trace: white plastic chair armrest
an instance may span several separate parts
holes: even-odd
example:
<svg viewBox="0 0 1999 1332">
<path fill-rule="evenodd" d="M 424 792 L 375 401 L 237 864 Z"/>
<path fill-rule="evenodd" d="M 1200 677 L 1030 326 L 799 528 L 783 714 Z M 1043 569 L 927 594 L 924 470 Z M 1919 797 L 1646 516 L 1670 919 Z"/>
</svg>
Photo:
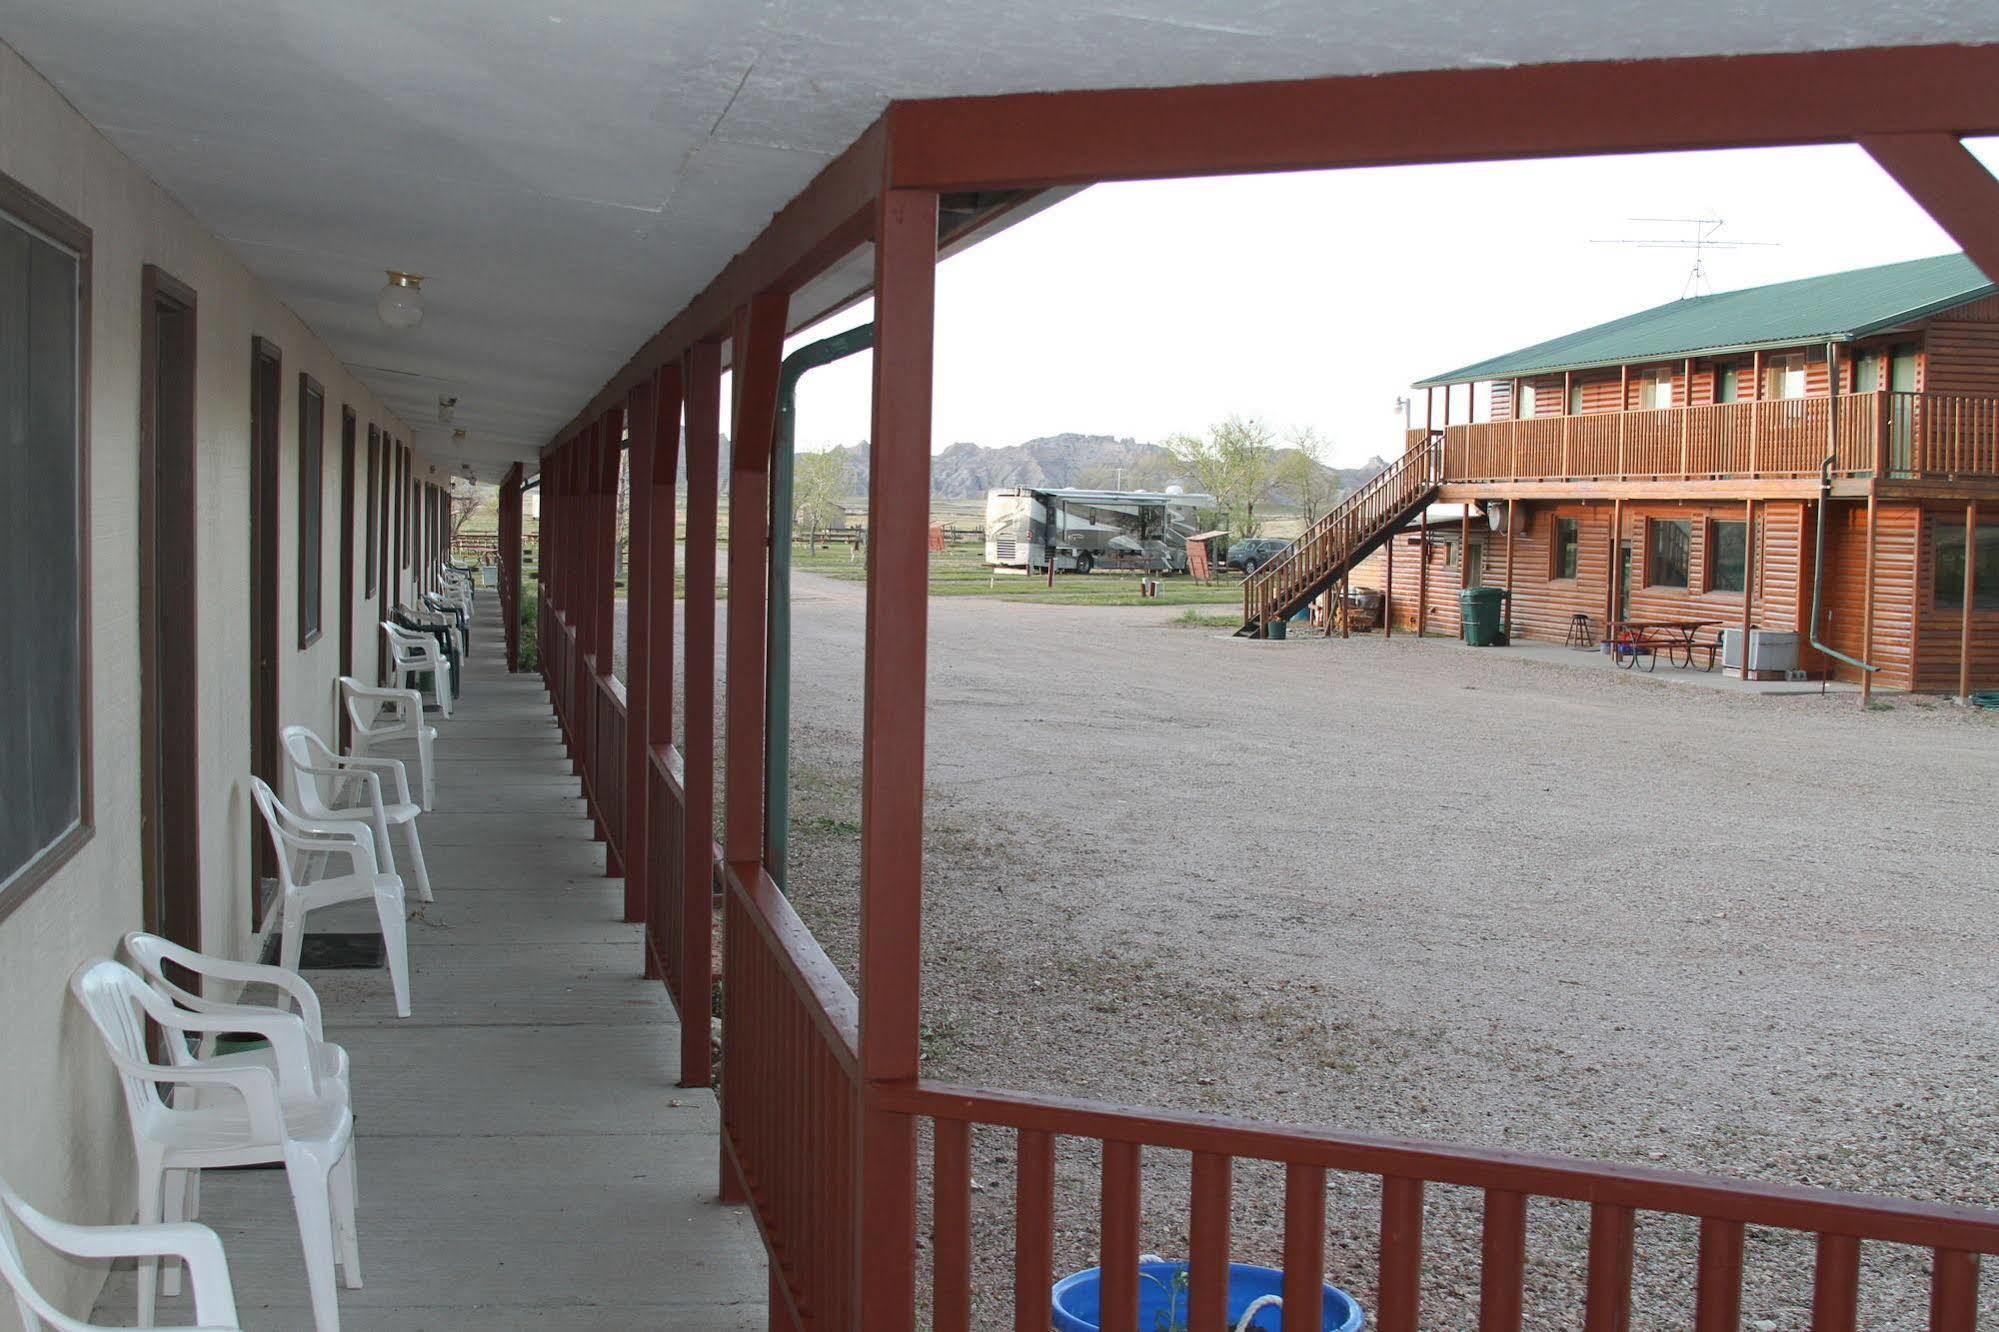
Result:
<svg viewBox="0 0 1999 1332">
<path fill-rule="evenodd" d="M 296 1015 L 271 1009 L 239 1006 L 236 1011 L 220 1013 L 197 1012 L 175 1006 L 167 1016 L 152 1015 L 163 1026 L 200 1035 L 247 1032 L 263 1037 L 272 1048 L 279 1092 L 293 1099 L 309 1099 L 319 1093 L 305 1023 Z M 183 1073 L 189 1066 L 176 1065 Z"/>
<path fill-rule="evenodd" d="M 338 822 L 297 819 L 279 830 L 280 837 L 291 850 L 350 856 L 354 872 L 366 874 L 371 878 L 379 873 L 379 863 L 375 854 L 375 843 L 372 828 L 365 831 L 354 822 Z"/>
<path fill-rule="evenodd" d="M 389 772 L 394 778 L 398 803 L 409 804 L 411 800 L 405 764 L 398 759 L 363 756 L 340 756 L 338 761 L 342 768 L 365 769 L 375 771 L 351 773 L 347 775 L 374 777 L 376 772 Z"/>
<path fill-rule="evenodd" d="M 211 958 L 205 958 L 202 970 L 204 974 L 243 985 L 262 984 L 270 985 L 297 1004 L 297 1017 L 304 1022 L 308 1035 L 316 1042 L 324 1040 L 322 1007 L 311 984 L 296 972 L 278 966 Z M 193 996 L 202 1005 L 192 1011 L 270 1011 L 266 1005 L 234 1003 Z M 182 1000 L 181 1007 L 193 1007 Z"/>
<path fill-rule="evenodd" d="M 240 1326 L 221 1238 L 207 1226 L 193 1222 L 84 1226 L 54 1219 L 16 1198 L 10 1207 L 26 1229 L 55 1250 L 80 1258 L 101 1260 L 166 1255 L 178 1256 L 186 1262 L 192 1284 L 198 1324 L 205 1329 L 235 1329 Z"/>
<path fill-rule="evenodd" d="M 368 794 L 368 806 L 372 818 L 380 821 L 382 834 L 386 836 L 386 814 L 379 773 L 369 770 L 373 761 L 357 759 L 341 758 L 332 766 L 293 765 L 296 773 L 336 779 L 359 780 Z M 408 803 L 406 780 L 401 786 L 403 803 Z M 359 811 L 360 804 L 341 806 Z M 355 771 L 347 765 L 353 765 L 361 770 Z"/>
<path fill-rule="evenodd" d="M 109 1050 L 112 1060 L 123 1072 L 163 1086 L 180 1085 L 221 1085 L 233 1088 L 244 1102 L 252 1133 L 263 1141 L 283 1142 L 284 1128 L 276 1078 L 271 1069 L 260 1065 L 238 1065 L 219 1067 L 210 1065 L 164 1066 L 130 1059 L 116 1050 Z"/>
</svg>

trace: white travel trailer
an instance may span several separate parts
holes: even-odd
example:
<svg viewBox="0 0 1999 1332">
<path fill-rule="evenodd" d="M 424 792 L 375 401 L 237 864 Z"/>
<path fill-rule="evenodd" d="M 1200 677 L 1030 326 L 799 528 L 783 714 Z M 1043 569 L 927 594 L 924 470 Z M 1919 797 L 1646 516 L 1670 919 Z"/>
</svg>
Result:
<svg viewBox="0 0 1999 1332">
<path fill-rule="evenodd" d="M 1122 569 L 1176 574 L 1187 569 L 1186 542 L 1198 530 L 1197 511 L 1214 506 L 1211 496 L 1185 493 L 1173 486 L 1163 492 L 1017 488 L 992 489 L 987 495 L 985 563 L 995 568 L 1045 572 L 1052 551 L 1056 571 L 1088 573 L 1096 569 Z"/>
</svg>

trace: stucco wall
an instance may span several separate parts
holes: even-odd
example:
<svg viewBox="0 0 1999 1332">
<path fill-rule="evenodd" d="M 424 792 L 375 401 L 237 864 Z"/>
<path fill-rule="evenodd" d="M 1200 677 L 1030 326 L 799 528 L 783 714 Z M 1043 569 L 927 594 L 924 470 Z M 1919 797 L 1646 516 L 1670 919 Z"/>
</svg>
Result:
<svg viewBox="0 0 1999 1332">
<path fill-rule="evenodd" d="M 351 405 L 360 421 L 356 484 L 365 483 L 366 425 L 375 421 L 405 440 L 411 434 L 231 252 L 84 120 L 9 47 L 0 44 L 0 171 L 78 220 L 93 232 L 89 464 L 91 583 L 93 837 L 0 927 L 0 1171 L 28 1200 L 60 1217 L 81 1221 L 130 1220 L 133 1204 L 130 1143 L 121 1100 L 99 1042 L 67 995 L 67 978 L 80 961 L 114 951 L 122 934 L 141 923 L 138 811 L 137 489 L 141 270 L 155 263 L 197 292 L 197 555 L 199 596 L 202 931 L 207 951 L 249 955 L 248 655 L 249 371 L 253 334 L 283 349 L 278 607 L 282 718 L 332 731 L 339 617 L 340 411 Z M 325 386 L 327 415 L 323 453 L 324 633 L 309 649 L 297 650 L 297 374 L 303 369 Z M 103 1273 L 30 1255 L 36 1275 L 76 1313 L 88 1310 Z M 375 607 L 371 598 L 355 610 L 357 674 L 373 676 Z M 0 1310 L 0 1330 L 15 1327 L 12 1302 Z M 357 494 L 355 522 L 365 524 L 366 505 Z"/>
</svg>

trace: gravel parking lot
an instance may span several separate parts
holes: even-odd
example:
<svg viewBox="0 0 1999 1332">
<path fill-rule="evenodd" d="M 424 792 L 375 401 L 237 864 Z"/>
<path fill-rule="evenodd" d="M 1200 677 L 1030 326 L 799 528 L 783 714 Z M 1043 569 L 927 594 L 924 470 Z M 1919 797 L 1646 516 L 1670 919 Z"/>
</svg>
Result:
<svg viewBox="0 0 1999 1332">
<path fill-rule="evenodd" d="M 1171 614 L 932 600 L 925 1006 L 926 1070 L 951 1080 L 1989 1206 L 1999 1203 L 1999 924 L 1994 918 L 1999 722 L 1924 698 L 1862 712 L 1851 698 L 1745 698 L 1625 675 L 1584 656 L 1572 668 L 1400 637 L 1249 645 L 1168 624 Z M 862 589 L 801 575 L 796 588 L 794 899 L 851 978 L 857 863 Z M 1465 1329 L 1477 1321 L 1477 1196 L 1433 1188 L 1426 1223 L 1425 1326 Z M 1531 1214 L 1530 1326 L 1579 1328 L 1586 1217 L 1578 1206 L 1537 1203 Z M 982 1318 L 992 1324 L 1011 1273 L 1011 1140 L 981 1133 L 974 1145 Z M 1690 1325 L 1693 1228 L 1660 1218 L 1640 1223 L 1637 1328 Z M 1752 1231 L 1744 1319 L 1765 1331 L 1809 1326 L 1810 1246 Z M 1377 1186 L 1335 1176 L 1329 1206 L 1328 1276 L 1372 1303 Z M 1863 1326 L 1925 1327 L 1928 1255 L 1867 1248 Z M 1095 1151 L 1078 1145 L 1063 1157 L 1059 1238 L 1063 1271 L 1095 1262 Z M 1237 1172 L 1236 1258 L 1276 1262 L 1281 1236 L 1281 1179 L 1247 1165 Z M 1186 1161 L 1152 1153 L 1147 1164 L 1144 1247 L 1185 1254 Z M 1999 1314 L 1999 1282 L 1986 1278 L 1987 1315 Z"/>
</svg>

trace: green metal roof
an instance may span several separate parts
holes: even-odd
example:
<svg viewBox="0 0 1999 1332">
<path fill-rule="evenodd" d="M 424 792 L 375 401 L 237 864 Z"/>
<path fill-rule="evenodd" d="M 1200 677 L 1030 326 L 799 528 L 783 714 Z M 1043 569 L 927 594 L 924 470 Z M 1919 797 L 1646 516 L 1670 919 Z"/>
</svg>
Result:
<svg viewBox="0 0 1999 1332">
<path fill-rule="evenodd" d="M 1414 387 L 1434 386 L 1847 339 L 1887 329 L 1975 300 L 1999 290 L 1961 252 L 1676 301 L 1418 381 Z"/>
</svg>

